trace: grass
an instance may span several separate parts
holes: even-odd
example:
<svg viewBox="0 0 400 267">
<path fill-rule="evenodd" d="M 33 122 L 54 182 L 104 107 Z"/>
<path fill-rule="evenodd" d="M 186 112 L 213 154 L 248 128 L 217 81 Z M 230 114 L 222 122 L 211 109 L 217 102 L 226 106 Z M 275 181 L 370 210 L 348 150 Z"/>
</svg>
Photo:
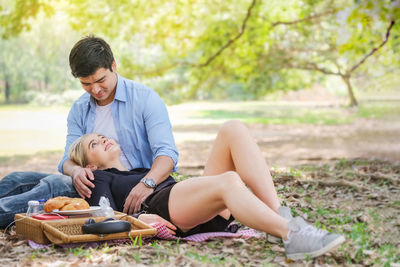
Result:
<svg viewBox="0 0 400 267">
<path fill-rule="evenodd" d="M 239 119 L 249 124 L 274 124 L 297 125 L 301 124 L 322 125 L 335 125 L 352 123 L 358 118 L 395 119 L 400 119 L 400 106 L 397 102 L 363 103 L 356 109 L 343 106 L 332 106 L 312 104 L 300 104 L 284 102 L 251 101 L 243 102 L 191 102 L 169 107 L 169 113 L 173 126 L 193 124 L 197 125 L 216 124 L 232 119 Z M 66 122 L 69 108 L 64 106 L 44 107 L 29 105 L 2 105 L 0 109 L 0 153 L 0 157 L 7 157 L 15 155 L 32 155 L 40 151 L 63 150 L 65 143 L 65 138 L 67 129 Z M 179 131 L 176 135 L 179 144 Z"/>
<path fill-rule="evenodd" d="M 383 103 L 365 104 L 360 105 L 357 111 L 357 115 L 358 117 L 367 118 L 382 118 L 395 119 L 399 120 L 400 118 L 400 104 L 396 102 L 391 102 L 387 103 Z"/>
<path fill-rule="evenodd" d="M 345 117 L 341 116 L 340 112 L 336 110 L 328 111 L 327 110 L 321 111 L 286 109 L 279 110 L 269 110 L 263 111 L 259 110 L 251 111 L 236 111 L 214 110 L 202 111 L 200 117 L 224 120 L 238 119 L 248 124 L 252 124 L 256 123 L 261 124 L 308 124 L 331 125 L 350 123 L 354 120 L 352 117 Z"/>
<path fill-rule="evenodd" d="M 68 109 L 61 107 L 46 107 L 24 106 L 0 106 L 0 134 L 2 137 L 0 140 L 0 156 L 25 155 L 31 155 L 41 151 L 62 150 L 65 144 L 66 129 L 66 124 Z"/>
<path fill-rule="evenodd" d="M 40 151 L 32 155 L 33 154 L 21 154 L 6 156 L 0 156 L 0 165 L 6 165 L 16 163 L 23 163 L 29 160 L 33 157 L 40 158 L 47 158 L 55 156 L 61 160 L 60 154 L 61 156 L 64 152 L 61 150 L 49 150 L 47 151 Z"/>
<path fill-rule="evenodd" d="M 345 235 L 347 241 L 342 246 L 339 250 L 343 258 L 343 264 L 348 266 L 357 265 L 392 266 L 392 263 L 400 263 L 400 254 L 395 243 L 387 243 L 380 241 L 379 227 L 384 223 L 390 223 L 397 218 L 386 218 L 379 214 L 380 209 L 365 207 L 361 209 L 357 208 L 352 209 L 344 208 L 329 208 L 329 199 L 323 202 L 315 196 L 318 195 L 323 199 L 327 197 L 326 191 L 317 187 L 309 186 L 306 190 L 300 185 L 289 186 L 285 185 L 277 188 L 280 197 L 286 193 L 296 192 L 303 195 L 301 208 L 292 209 L 293 215 L 307 215 L 308 219 L 320 228 L 334 231 Z M 285 176 L 290 176 L 300 179 L 307 176 L 307 172 L 321 171 L 334 174 L 337 173 L 343 173 L 342 179 L 355 179 L 354 168 L 362 166 L 374 166 L 376 162 L 364 159 L 358 159 L 352 160 L 340 159 L 335 164 L 330 166 L 327 164 L 320 166 L 313 165 L 309 166 L 302 166 L 298 168 L 290 168 L 284 171 L 281 170 L 275 173 Z M 264 255 L 268 261 L 275 257 L 275 253 L 271 249 L 272 245 L 267 243 L 263 245 Z M 337 258 L 333 258 L 329 255 L 324 257 L 324 264 L 337 263 Z M 375 183 L 369 184 L 371 189 L 388 185 L 379 185 Z M 367 221 L 359 221 L 359 215 L 370 217 Z M 379 163 L 380 169 L 388 169 L 387 163 Z M 208 247 L 218 249 L 215 243 L 210 243 Z M 196 258 L 200 258 L 206 261 L 210 258 L 201 255 Z M 348 194 L 352 194 L 351 190 L 346 190 Z M 310 259 L 305 262 L 313 261 L 314 260 Z M 395 166 L 392 170 L 396 171 Z M 399 200 L 393 202 L 399 203 Z M 366 196 L 368 199 L 368 192 Z"/>
<path fill-rule="evenodd" d="M 400 262 L 400 255 L 397 245 L 397 241 L 388 241 L 383 238 L 382 226 L 395 225 L 390 221 L 399 219 L 386 207 L 388 213 L 382 212 L 382 208 L 375 208 L 381 201 L 375 200 L 368 205 L 362 202 L 367 202 L 373 186 L 377 185 L 377 181 L 370 181 L 364 185 L 370 187 L 365 191 L 361 203 L 355 203 L 354 194 L 362 194 L 358 192 L 336 188 L 329 190 L 325 187 L 317 186 L 308 186 L 304 189 L 303 184 L 296 182 L 309 176 L 309 172 L 325 172 L 331 175 L 347 173 L 361 166 L 376 167 L 380 171 L 384 169 L 391 175 L 397 173 L 398 167 L 389 163 L 356 159 L 352 160 L 341 159 L 336 161 L 332 164 L 304 166 L 274 173 L 275 178 L 292 176 L 294 180 L 278 185 L 278 191 L 284 201 L 294 193 L 299 194 L 296 201 L 290 203 L 294 215 L 307 216 L 309 222 L 321 228 L 340 233 L 346 237 L 346 242 L 333 253 L 314 259 L 307 259 L 301 262 L 295 262 L 301 265 L 366 266 L 389 266 Z M 76 257 L 82 265 L 93 264 L 101 258 L 104 264 L 123 259 L 131 264 L 155 265 L 153 264 L 168 265 L 244 266 L 276 266 L 284 256 L 282 241 L 275 244 L 269 242 L 262 238 L 245 240 L 233 239 L 213 239 L 206 242 L 196 243 L 179 241 L 143 240 L 139 237 L 131 238 L 131 244 L 120 245 L 116 247 L 105 245 L 94 248 L 85 249 L 80 247 L 67 249 L 51 248 L 36 250 L 29 252 L 30 264 L 41 261 L 49 262 L 51 255 L 57 254 L 57 259 L 67 258 L 77 263 Z M 341 192 L 352 198 L 349 205 L 339 196 L 335 195 Z M 186 175 L 176 174 L 176 178 L 180 180 L 188 179 Z M 343 174 L 340 179 L 354 179 Z M 388 189 L 390 185 L 383 184 L 378 186 Z M 360 216 L 367 218 L 360 220 Z M 390 235 L 399 235 L 395 232 Z"/>
<path fill-rule="evenodd" d="M 21 111 L 28 112 L 26 111 L 33 112 L 42 112 L 48 110 L 46 111 L 53 112 L 68 112 L 70 108 L 70 106 L 64 105 L 66 106 L 61 105 L 49 106 L 44 106 L 32 104 L 0 104 L 0 112 L 17 111 Z"/>
<path fill-rule="evenodd" d="M 82 247 L 78 247 L 76 248 L 72 248 L 68 249 L 68 254 L 72 254 L 78 257 L 89 257 L 90 255 L 91 250 L 90 249 L 86 249 Z M 105 251 L 104 251 L 105 253 L 107 252 Z"/>
<path fill-rule="evenodd" d="M 249 124 L 255 123 L 266 124 L 304 124 L 327 125 L 335 125 L 352 123 L 357 118 L 400 119 L 400 107 L 399 103 L 387 102 L 389 103 L 363 103 L 356 109 L 340 106 L 316 106 L 312 107 L 303 105 L 285 104 L 276 105 L 272 103 L 261 105 L 256 105 L 242 109 L 241 103 L 233 104 L 234 108 L 228 109 L 218 109 L 218 105 L 213 109 L 199 111 L 193 118 L 205 118 L 217 120 L 222 120 L 239 119 Z"/>
</svg>

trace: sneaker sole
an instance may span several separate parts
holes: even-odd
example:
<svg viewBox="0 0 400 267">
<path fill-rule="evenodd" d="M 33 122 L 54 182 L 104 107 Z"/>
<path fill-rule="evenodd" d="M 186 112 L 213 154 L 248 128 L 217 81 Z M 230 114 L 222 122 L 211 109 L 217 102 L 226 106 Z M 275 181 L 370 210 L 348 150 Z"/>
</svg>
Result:
<svg viewBox="0 0 400 267">
<path fill-rule="evenodd" d="M 301 253 L 287 254 L 287 258 L 293 260 L 305 259 L 308 256 L 312 258 L 317 257 L 335 248 L 345 241 L 345 238 L 342 236 L 340 236 L 328 244 L 324 247 L 319 250 L 313 252 L 307 253 Z"/>
</svg>

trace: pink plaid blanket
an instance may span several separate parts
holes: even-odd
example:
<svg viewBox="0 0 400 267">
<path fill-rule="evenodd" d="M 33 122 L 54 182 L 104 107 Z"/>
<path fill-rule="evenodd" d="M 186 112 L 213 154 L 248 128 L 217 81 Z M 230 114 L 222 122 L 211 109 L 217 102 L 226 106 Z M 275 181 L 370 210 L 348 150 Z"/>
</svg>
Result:
<svg viewBox="0 0 400 267">
<path fill-rule="evenodd" d="M 183 238 L 180 238 L 181 240 L 197 242 L 201 242 L 207 240 L 211 238 L 219 237 L 223 237 L 238 238 L 238 237 L 245 238 L 255 237 L 258 238 L 266 236 L 252 229 L 247 229 L 245 230 L 239 230 L 235 233 L 227 232 L 210 232 L 191 235 Z M 151 224 L 151 226 L 157 229 L 157 238 L 169 240 L 175 240 L 179 238 L 169 233 L 166 226 L 164 224 L 158 223 L 154 223 L 156 224 Z"/>
<path fill-rule="evenodd" d="M 212 232 L 196 234 L 185 237 L 180 239 L 185 241 L 200 242 L 207 240 L 211 238 L 221 237 L 238 238 L 249 238 L 253 237 L 260 238 L 265 238 L 265 234 L 263 234 L 252 229 L 245 229 L 243 230 L 239 230 L 235 233 L 227 232 Z M 95 247 L 100 246 L 106 242 L 109 245 L 116 245 L 121 244 L 126 242 L 130 242 L 130 239 L 123 239 L 119 240 L 114 240 L 95 242 L 78 243 L 70 244 L 63 244 L 59 246 L 68 248 L 75 247 L 81 247 L 81 246 L 86 248 L 91 247 Z M 161 223 L 150 224 L 151 226 L 157 229 L 157 233 L 156 238 L 167 240 L 176 240 L 180 238 L 169 233 L 166 226 Z M 35 249 L 44 248 L 52 245 L 44 245 L 33 242 L 35 241 L 28 240 L 29 246 Z"/>
</svg>

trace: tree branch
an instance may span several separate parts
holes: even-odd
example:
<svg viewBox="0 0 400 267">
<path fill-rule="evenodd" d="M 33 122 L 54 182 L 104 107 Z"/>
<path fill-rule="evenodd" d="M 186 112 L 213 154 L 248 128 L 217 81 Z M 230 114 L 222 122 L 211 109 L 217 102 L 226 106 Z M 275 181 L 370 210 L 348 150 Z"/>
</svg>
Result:
<svg viewBox="0 0 400 267">
<path fill-rule="evenodd" d="M 251 15 L 252 10 L 256 4 L 257 0 L 252 0 L 251 4 L 250 5 L 247 10 L 247 13 L 242 23 L 241 28 L 237 35 L 229 40 L 215 53 L 211 56 L 203 63 L 198 63 L 180 62 L 174 63 L 164 67 L 155 70 L 139 72 L 140 73 L 135 73 L 133 74 L 139 75 L 143 75 L 143 74 L 147 75 L 152 74 L 159 74 L 163 72 L 173 68 L 177 66 L 189 66 L 201 68 L 206 66 L 208 65 L 220 55 L 226 49 L 239 39 L 244 33 L 246 29 L 247 23 Z"/>
<path fill-rule="evenodd" d="M 229 40 L 228 41 L 225 45 L 221 47 L 218 51 L 202 64 L 189 64 L 195 67 L 204 67 L 208 65 L 216 58 L 227 48 L 230 46 L 242 36 L 245 31 L 246 27 L 246 25 L 251 15 L 252 9 L 253 9 L 255 5 L 257 0 L 253 0 L 249 7 L 248 7 L 246 16 L 243 21 L 242 24 L 241 29 L 237 35 L 233 38 Z"/>
<path fill-rule="evenodd" d="M 198 63 L 180 62 L 174 63 L 169 65 L 155 70 L 139 72 L 134 74 L 145 75 L 159 74 L 169 70 L 177 66 L 189 66 L 201 68 L 208 65 L 219 56 L 223 53 L 222 52 L 230 46 L 240 38 L 244 33 L 246 29 L 247 23 L 251 16 L 252 10 L 256 4 L 257 0 L 253 0 L 247 10 L 247 13 L 244 19 L 240 30 L 237 35 L 229 40 L 215 53 L 211 56 L 203 63 Z M 338 9 L 334 9 L 325 12 L 309 16 L 308 17 L 292 21 L 285 21 L 287 22 L 279 21 L 271 24 L 273 28 L 279 25 L 291 25 L 306 21 L 311 20 L 328 15 L 335 13 Z M 288 68 L 295 68 L 309 70 L 319 71 L 329 75 L 341 75 L 341 73 L 337 73 L 318 67 L 315 63 L 311 63 L 303 66 L 294 66 L 292 65 Z"/>
<path fill-rule="evenodd" d="M 288 63 L 284 66 L 287 68 L 300 69 L 305 70 L 318 71 L 328 75 L 331 75 L 342 76 L 343 74 L 339 72 L 334 72 L 318 66 L 317 64 L 313 63 L 307 63 L 304 65 L 298 65 L 290 63 Z"/>
<path fill-rule="evenodd" d="M 359 66 L 365 62 L 365 61 L 382 47 L 385 45 L 388 40 L 390 36 L 390 32 L 395 23 L 395 20 L 392 20 L 386 32 L 385 38 L 381 44 L 377 47 L 373 48 L 364 58 L 352 67 L 347 73 L 347 75 L 348 75 L 358 68 Z"/>
<path fill-rule="evenodd" d="M 272 27 L 275 27 L 281 25 L 292 25 L 303 22 L 308 21 L 314 20 L 314 19 L 328 15 L 333 14 L 338 10 L 336 9 L 335 9 L 321 13 L 309 16 L 304 18 L 291 21 L 279 21 L 272 23 Z"/>
</svg>

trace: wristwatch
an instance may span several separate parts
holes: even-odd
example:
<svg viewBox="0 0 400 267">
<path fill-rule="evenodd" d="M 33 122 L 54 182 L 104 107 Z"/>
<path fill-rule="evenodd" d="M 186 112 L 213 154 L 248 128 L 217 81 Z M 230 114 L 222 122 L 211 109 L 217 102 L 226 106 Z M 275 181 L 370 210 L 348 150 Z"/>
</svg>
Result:
<svg viewBox="0 0 400 267">
<path fill-rule="evenodd" d="M 145 186 L 149 188 L 155 189 L 156 185 L 155 181 L 151 178 L 143 178 L 139 181 L 143 183 L 144 183 Z"/>
</svg>

